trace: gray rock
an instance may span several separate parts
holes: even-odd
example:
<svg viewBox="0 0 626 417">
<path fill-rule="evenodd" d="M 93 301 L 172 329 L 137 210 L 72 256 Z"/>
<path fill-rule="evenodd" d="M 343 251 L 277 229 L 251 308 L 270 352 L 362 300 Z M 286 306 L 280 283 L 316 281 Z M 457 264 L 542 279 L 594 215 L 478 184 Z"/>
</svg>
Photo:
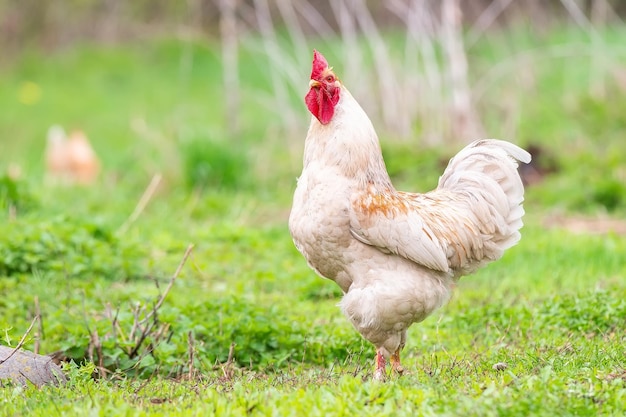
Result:
<svg viewBox="0 0 626 417">
<path fill-rule="evenodd" d="M 26 385 L 30 383 L 38 387 L 47 384 L 53 384 L 55 385 L 64 384 L 67 380 L 60 367 L 53 363 L 51 358 L 20 349 L 9 358 L 15 349 L 4 346 L 0 346 L 0 387 L 3 380 L 8 380 L 15 384 Z"/>
<path fill-rule="evenodd" d="M 502 371 L 507 369 L 508 367 L 508 365 L 506 363 L 502 362 L 497 362 L 499 363 L 495 363 L 492 367 L 493 370 Z"/>
</svg>

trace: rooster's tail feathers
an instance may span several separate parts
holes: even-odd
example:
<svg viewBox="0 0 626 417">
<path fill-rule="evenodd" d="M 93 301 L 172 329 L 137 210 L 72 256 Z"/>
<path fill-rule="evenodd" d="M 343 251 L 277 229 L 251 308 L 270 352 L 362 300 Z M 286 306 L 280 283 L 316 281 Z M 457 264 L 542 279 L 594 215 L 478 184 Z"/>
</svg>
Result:
<svg viewBox="0 0 626 417">
<path fill-rule="evenodd" d="M 517 170 L 518 162 L 529 163 L 532 156 L 520 147 L 508 142 L 492 139 L 485 139 L 473 142 L 462 150 L 451 160 L 439 181 L 438 190 L 445 190 L 463 194 L 476 221 L 483 226 L 482 230 L 487 231 L 485 245 L 486 257 L 493 260 L 499 258 L 505 250 L 517 243 L 520 238 L 519 230 L 522 226 L 524 189 L 520 176 Z M 468 265 L 468 270 L 473 270 L 475 266 Z"/>
</svg>

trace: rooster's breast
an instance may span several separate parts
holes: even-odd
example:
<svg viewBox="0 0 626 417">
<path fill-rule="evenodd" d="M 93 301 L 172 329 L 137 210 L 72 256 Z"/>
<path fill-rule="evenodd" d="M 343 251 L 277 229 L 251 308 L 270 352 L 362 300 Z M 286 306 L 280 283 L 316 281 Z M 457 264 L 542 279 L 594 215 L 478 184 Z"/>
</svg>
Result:
<svg viewBox="0 0 626 417">
<path fill-rule="evenodd" d="M 354 243 L 354 239 L 351 235 L 349 226 L 350 222 L 348 212 L 351 189 L 349 182 L 344 178 L 328 170 L 311 174 L 310 170 L 305 170 L 298 180 L 289 221 L 289 226 L 295 245 L 315 271 L 322 276 L 334 280 L 346 291 L 352 282 L 345 271 L 351 261 L 350 248 Z"/>
</svg>

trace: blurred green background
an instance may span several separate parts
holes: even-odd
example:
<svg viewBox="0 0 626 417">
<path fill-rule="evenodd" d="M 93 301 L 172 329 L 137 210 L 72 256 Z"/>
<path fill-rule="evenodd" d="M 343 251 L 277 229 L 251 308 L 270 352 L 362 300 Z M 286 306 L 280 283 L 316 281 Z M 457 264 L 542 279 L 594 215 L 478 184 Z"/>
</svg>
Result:
<svg viewBox="0 0 626 417">
<path fill-rule="evenodd" d="M 286 204 L 299 164 L 309 114 L 302 104 L 313 47 L 322 51 L 372 118 L 382 140 L 390 170 L 404 187 L 432 187 L 441 167 L 431 160 L 450 157 L 461 145 L 479 137 L 498 137 L 533 148 L 536 154 L 530 197 L 543 207 L 580 211 L 625 209 L 624 147 L 626 66 L 621 2 L 592 1 L 563 3 L 462 1 L 457 25 L 446 25 L 439 6 L 425 2 L 378 2 L 258 1 L 125 2 L 113 1 L 2 2 L 2 56 L 0 87 L 0 137 L 2 141 L 1 167 L 17 164 L 27 179 L 35 182 L 44 175 L 45 132 L 53 125 L 85 131 L 102 162 L 102 187 L 132 184 L 141 188 L 154 172 L 164 173 L 167 187 L 250 189 L 269 193 Z M 459 61 L 467 63 L 466 71 L 454 76 Z M 461 44 L 461 55 L 450 56 L 456 42 Z M 449 38 L 450 29 L 463 31 Z"/>
<path fill-rule="evenodd" d="M 529 415 L 539 410 L 549 414 L 562 405 L 574 414 L 596 415 L 602 406 L 618 415 L 624 370 L 623 333 L 626 261 L 626 0 L 513 1 L 217 0 L 162 1 L 82 0 L 0 0 L 0 334 L 3 344 L 15 346 L 35 316 L 41 317 L 24 346 L 76 364 L 68 371 L 74 388 L 85 386 L 120 413 L 145 407 L 134 383 L 158 375 L 201 384 L 203 391 L 176 398 L 166 386 L 150 387 L 168 399 L 171 412 L 197 396 L 220 404 L 224 413 L 254 412 L 241 396 L 264 400 L 267 387 L 278 389 L 269 405 L 277 416 L 300 409 L 332 415 L 323 405 L 362 416 L 371 404 L 391 405 L 411 416 L 409 404 L 429 404 L 432 416 L 451 409 L 462 415 Z M 529 149 L 535 159 L 521 171 L 526 185 L 526 214 L 522 241 L 500 261 L 460 283 L 457 297 L 432 318 L 412 328 L 405 352 L 409 375 L 397 387 L 408 403 L 393 403 L 392 391 L 368 385 L 357 395 L 374 349 L 363 341 L 335 307 L 341 294 L 334 284 L 315 276 L 293 246 L 286 225 L 310 116 L 304 105 L 314 47 L 322 52 L 377 127 L 389 173 L 398 189 L 424 192 L 434 188 L 447 162 L 463 145 L 483 136 L 505 139 Z M 85 133 L 99 162 L 98 178 L 85 184 L 55 178 L 49 164 L 52 126 Z M 45 392 L 21 394 L 6 401 L 8 416 L 47 410 L 50 399 Z M 58 401 L 59 410 L 92 410 L 88 392 Z M 164 291 L 189 242 L 196 246 L 169 294 Z M 144 320 L 162 294 L 168 295 L 153 321 Z M 509 362 L 510 371 L 493 376 L 494 362 Z M 337 392 L 324 391 L 328 381 L 338 382 Z M 112 383 L 92 387 L 92 376 Z M 348 406 L 346 398 L 367 398 Z M 419 396 L 412 385 L 425 384 Z M 554 389 L 546 398 L 541 387 Z"/>
</svg>

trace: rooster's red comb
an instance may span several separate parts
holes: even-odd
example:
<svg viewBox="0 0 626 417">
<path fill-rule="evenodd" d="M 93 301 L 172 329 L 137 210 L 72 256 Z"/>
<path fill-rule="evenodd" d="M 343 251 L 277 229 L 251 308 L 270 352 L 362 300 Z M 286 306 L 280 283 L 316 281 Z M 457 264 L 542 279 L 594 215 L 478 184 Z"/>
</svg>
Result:
<svg viewBox="0 0 626 417">
<path fill-rule="evenodd" d="M 314 50 L 314 54 L 313 59 L 311 76 L 310 78 L 314 80 L 320 80 L 324 71 L 329 67 L 327 61 L 323 55 L 316 50 Z"/>
</svg>

